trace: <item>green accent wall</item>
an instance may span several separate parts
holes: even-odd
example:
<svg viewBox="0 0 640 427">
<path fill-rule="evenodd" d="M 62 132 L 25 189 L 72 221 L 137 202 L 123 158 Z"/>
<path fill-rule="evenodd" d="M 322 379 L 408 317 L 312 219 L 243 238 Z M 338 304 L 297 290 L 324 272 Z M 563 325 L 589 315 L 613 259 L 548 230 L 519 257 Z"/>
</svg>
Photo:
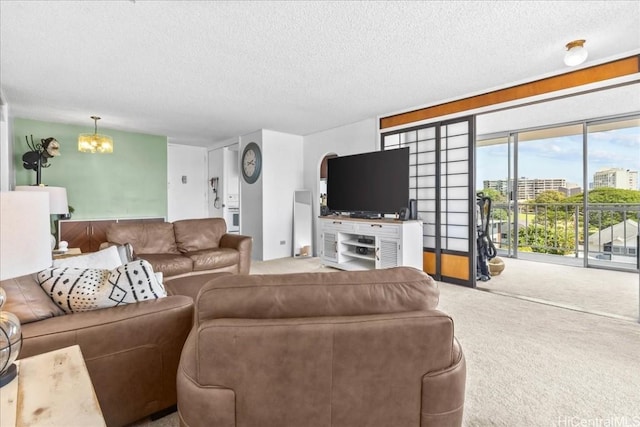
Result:
<svg viewBox="0 0 640 427">
<path fill-rule="evenodd" d="M 34 142 L 53 136 L 60 144 L 61 155 L 48 160 L 50 167 L 42 169 L 41 180 L 44 185 L 66 187 L 69 205 L 73 206 L 75 210 L 71 219 L 93 219 L 159 217 L 167 217 L 167 137 L 119 131 L 103 128 L 98 121 L 98 132 L 113 137 L 115 151 L 111 154 L 98 154 L 82 153 L 77 150 L 77 138 L 80 133 L 93 133 L 94 127 L 92 120 L 87 120 L 87 126 L 80 126 L 18 118 L 13 118 L 14 161 L 16 185 L 30 185 L 36 183 L 36 171 L 24 169 L 21 156 L 29 150 L 24 136 L 33 136 Z"/>
</svg>

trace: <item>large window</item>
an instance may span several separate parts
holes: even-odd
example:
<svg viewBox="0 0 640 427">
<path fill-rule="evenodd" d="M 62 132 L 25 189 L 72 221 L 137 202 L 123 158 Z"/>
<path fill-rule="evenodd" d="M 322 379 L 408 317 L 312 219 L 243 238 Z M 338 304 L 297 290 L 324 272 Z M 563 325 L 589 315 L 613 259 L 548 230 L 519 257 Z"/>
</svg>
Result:
<svg viewBox="0 0 640 427">
<path fill-rule="evenodd" d="M 640 185 L 638 179 L 640 168 L 640 118 L 636 116 L 598 121 L 587 121 L 565 125 L 511 132 L 507 136 L 486 138 L 478 137 L 477 148 L 477 172 L 476 189 L 491 195 L 494 200 L 492 219 L 493 238 L 502 253 L 523 258 L 553 255 L 558 262 L 581 265 L 603 266 L 637 270 L 638 220 L 640 209 Z"/>
</svg>

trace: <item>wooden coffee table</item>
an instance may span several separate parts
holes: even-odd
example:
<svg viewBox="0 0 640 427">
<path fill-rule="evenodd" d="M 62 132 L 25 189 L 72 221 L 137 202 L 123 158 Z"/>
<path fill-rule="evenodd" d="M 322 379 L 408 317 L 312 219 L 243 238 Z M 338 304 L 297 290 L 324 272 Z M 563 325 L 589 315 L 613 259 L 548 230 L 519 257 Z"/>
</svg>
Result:
<svg viewBox="0 0 640 427">
<path fill-rule="evenodd" d="M 47 426 L 56 427 L 66 425 L 91 426 L 106 426 L 104 419 L 79 346 L 77 345 L 23 359 L 17 362 L 18 376 L 2 388 L 0 394 L 0 427 L 22 426 Z"/>
</svg>

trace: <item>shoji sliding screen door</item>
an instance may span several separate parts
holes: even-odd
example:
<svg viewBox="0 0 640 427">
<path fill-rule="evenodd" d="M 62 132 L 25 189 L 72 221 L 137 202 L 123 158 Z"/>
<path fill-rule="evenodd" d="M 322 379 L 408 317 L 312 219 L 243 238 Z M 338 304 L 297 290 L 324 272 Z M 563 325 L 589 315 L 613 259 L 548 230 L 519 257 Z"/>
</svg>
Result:
<svg viewBox="0 0 640 427">
<path fill-rule="evenodd" d="M 387 150 L 405 147 L 410 147 L 410 176 L 409 180 L 410 198 L 416 199 L 419 219 L 423 221 L 423 250 L 424 270 L 438 280 L 469 286 L 475 286 L 475 249 L 477 230 L 474 220 L 476 204 L 473 173 L 474 169 L 473 151 L 474 120 L 472 116 L 466 118 L 440 122 L 389 132 L 382 134 L 382 149 Z"/>
</svg>

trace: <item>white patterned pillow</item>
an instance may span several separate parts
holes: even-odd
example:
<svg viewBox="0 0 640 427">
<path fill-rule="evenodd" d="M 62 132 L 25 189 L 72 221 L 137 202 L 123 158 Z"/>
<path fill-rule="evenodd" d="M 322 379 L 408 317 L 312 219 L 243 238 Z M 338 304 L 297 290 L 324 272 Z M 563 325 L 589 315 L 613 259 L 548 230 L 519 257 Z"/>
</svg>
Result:
<svg viewBox="0 0 640 427">
<path fill-rule="evenodd" d="M 165 288 L 154 273 L 151 265 L 146 261 L 141 259 L 119 266 L 113 270 L 99 269 L 57 268 L 48 269 L 38 273 L 38 281 L 44 290 L 61 309 L 67 313 L 79 312 L 111 307 L 137 302 L 166 297 Z"/>
<path fill-rule="evenodd" d="M 91 268 L 98 269 L 114 269 L 123 264 L 117 246 L 111 246 L 96 252 L 90 253 L 71 257 L 53 260 L 53 268 L 60 268 L 65 267 L 83 269 Z"/>
</svg>

